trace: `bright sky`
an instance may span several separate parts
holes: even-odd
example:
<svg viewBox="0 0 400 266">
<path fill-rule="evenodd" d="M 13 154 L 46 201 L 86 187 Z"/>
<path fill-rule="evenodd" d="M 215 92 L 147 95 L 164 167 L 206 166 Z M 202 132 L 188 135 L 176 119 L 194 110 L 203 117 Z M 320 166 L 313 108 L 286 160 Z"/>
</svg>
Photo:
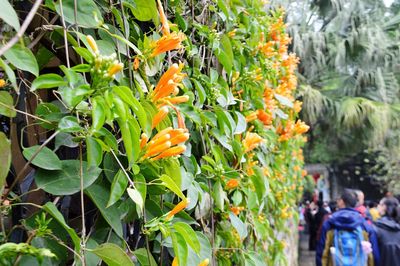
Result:
<svg viewBox="0 0 400 266">
<path fill-rule="evenodd" d="M 383 0 L 384 3 L 386 7 L 390 7 L 394 1 L 395 0 Z"/>
</svg>

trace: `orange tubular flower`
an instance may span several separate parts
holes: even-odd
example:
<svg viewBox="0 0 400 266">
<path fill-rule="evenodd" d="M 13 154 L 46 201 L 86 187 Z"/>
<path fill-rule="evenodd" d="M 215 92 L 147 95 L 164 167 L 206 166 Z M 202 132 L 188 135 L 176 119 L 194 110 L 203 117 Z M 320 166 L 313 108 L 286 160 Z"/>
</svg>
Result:
<svg viewBox="0 0 400 266">
<path fill-rule="evenodd" d="M 175 104 L 184 103 L 188 101 L 189 100 L 189 96 L 186 95 L 182 95 L 184 96 L 180 96 L 171 98 L 170 97 L 164 98 L 164 100 L 170 102 L 168 103 Z"/>
<path fill-rule="evenodd" d="M 257 119 L 257 111 L 255 111 L 251 113 L 245 117 L 246 121 L 246 122 L 250 122 L 253 121 Z"/>
<path fill-rule="evenodd" d="M 139 67 L 140 63 L 140 59 L 137 57 L 135 57 L 133 64 L 134 70 L 137 70 Z"/>
<path fill-rule="evenodd" d="M 87 34 L 86 39 L 89 45 L 94 53 L 98 53 L 99 52 L 98 47 L 95 40 L 94 39 L 91 35 L 88 35 Z"/>
<path fill-rule="evenodd" d="M 229 189 L 233 189 L 235 188 L 239 185 L 239 181 L 236 179 L 231 179 L 226 183 L 226 187 Z"/>
<path fill-rule="evenodd" d="M 156 140 L 156 139 L 161 137 L 162 136 L 171 132 L 172 130 L 173 132 L 173 128 L 171 127 L 167 127 L 169 128 L 166 128 L 157 133 L 152 139 L 152 140 Z"/>
<path fill-rule="evenodd" d="M 156 102 L 162 98 L 166 97 L 174 93 L 175 90 L 185 76 L 185 74 L 181 73 L 182 69 L 183 69 L 184 65 L 183 63 L 179 64 L 173 64 L 161 77 L 157 85 L 151 95 L 153 102 Z"/>
<path fill-rule="evenodd" d="M 179 266 L 178 259 L 179 258 L 175 257 L 174 258 L 172 262 L 171 266 Z"/>
<path fill-rule="evenodd" d="M 168 21 L 166 15 L 165 15 L 163 7 L 160 0 L 157 0 L 159 13 L 160 15 L 160 19 L 162 26 L 161 30 L 163 34 L 164 35 L 168 35 L 170 34 L 170 30 Z"/>
<path fill-rule="evenodd" d="M 148 150 L 147 153 L 142 157 L 145 158 L 146 158 L 154 156 L 170 148 L 171 146 L 171 142 L 169 141 L 167 141 L 157 146 L 155 146 Z"/>
<path fill-rule="evenodd" d="M 165 52 L 182 48 L 181 43 L 182 41 L 186 39 L 186 36 L 181 32 L 172 32 L 171 34 L 165 35 L 158 40 L 152 43 L 151 45 L 153 50 L 152 49 L 151 57 L 154 57 L 160 54 Z"/>
<path fill-rule="evenodd" d="M 157 140 L 153 140 L 149 142 L 149 149 L 151 149 L 169 140 L 170 140 L 170 134 L 166 134 L 162 136 L 161 137 L 156 139 Z M 173 145 L 172 143 L 171 146 Z"/>
<path fill-rule="evenodd" d="M 245 148 L 245 152 L 248 152 L 252 150 L 258 146 L 263 140 L 257 133 L 253 133 L 247 132 L 245 139 L 243 140 L 243 144 Z"/>
<path fill-rule="evenodd" d="M 174 146 L 176 147 L 172 147 L 164 151 L 155 157 L 150 160 L 157 160 L 168 157 L 176 156 L 181 154 L 186 151 L 186 146 Z"/>
<path fill-rule="evenodd" d="M 140 144 L 140 149 L 141 149 L 146 145 L 149 138 L 148 138 L 147 134 L 143 133 L 142 132 Z"/>
<path fill-rule="evenodd" d="M 122 63 L 118 63 L 113 65 L 109 68 L 108 73 L 108 75 L 111 77 L 122 70 L 124 65 Z"/>
<path fill-rule="evenodd" d="M 301 134 L 306 133 L 309 129 L 310 127 L 303 122 L 304 121 L 298 120 L 295 125 L 294 128 L 295 133 L 297 134 Z"/>
<path fill-rule="evenodd" d="M 233 206 L 229 208 L 231 209 L 229 210 L 233 211 L 231 212 L 237 216 L 238 215 L 239 215 L 242 210 L 244 210 L 244 207 L 242 207 Z"/>
<path fill-rule="evenodd" d="M 160 108 L 159 112 L 155 115 L 152 121 L 152 129 L 156 127 L 168 114 L 169 113 L 169 109 L 165 106 L 165 107 Z"/>
<path fill-rule="evenodd" d="M 272 123 L 272 115 L 268 113 L 266 113 L 263 109 L 262 111 L 261 109 L 257 111 L 257 116 L 260 121 L 264 123 L 263 124 L 267 126 L 267 125 L 271 125 Z"/>
<path fill-rule="evenodd" d="M 293 108 L 296 113 L 299 113 L 301 111 L 302 107 L 302 102 L 296 100 L 294 103 L 294 104 Z"/>
<path fill-rule="evenodd" d="M 203 260 L 200 264 L 199 262 L 198 266 L 208 266 L 209 264 L 209 259 L 207 259 Z"/>
<path fill-rule="evenodd" d="M 169 141 L 171 141 L 171 146 L 176 145 L 182 143 L 188 140 L 190 136 L 190 134 L 188 133 L 184 133 L 179 135 L 178 135 Z"/>
<path fill-rule="evenodd" d="M 178 213 L 187 207 L 190 202 L 189 198 L 185 199 L 184 199 L 173 208 L 167 215 L 166 219 L 169 220 L 176 214 Z"/>
</svg>

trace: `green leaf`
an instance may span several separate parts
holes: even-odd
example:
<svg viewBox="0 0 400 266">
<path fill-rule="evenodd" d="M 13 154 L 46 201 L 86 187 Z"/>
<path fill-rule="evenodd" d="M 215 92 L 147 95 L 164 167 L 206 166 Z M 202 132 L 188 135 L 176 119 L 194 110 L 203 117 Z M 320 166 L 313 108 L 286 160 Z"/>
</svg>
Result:
<svg viewBox="0 0 400 266">
<path fill-rule="evenodd" d="M 176 158 L 172 158 L 172 159 L 164 161 L 163 163 L 163 167 L 165 171 L 166 174 L 173 179 L 175 183 L 178 187 L 183 187 L 181 186 L 182 180 L 182 175 L 181 173 L 179 160 Z"/>
<path fill-rule="evenodd" d="M 259 202 L 263 201 L 262 200 L 266 195 L 267 190 L 265 182 L 265 178 L 263 173 L 261 169 L 258 167 L 254 167 L 254 170 L 255 174 L 250 177 L 256 191 L 256 192 Z"/>
<path fill-rule="evenodd" d="M 3 115 L 9 117 L 15 117 L 16 115 L 16 111 L 14 110 L 13 99 L 9 92 L 5 91 L 0 91 L 0 115 Z"/>
<path fill-rule="evenodd" d="M 184 199 L 186 198 L 179 187 L 178 186 L 172 178 L 167 175 L 163 174 L 159 179 L 162 181 L 162 185 L 163 185 L 169 189 L 182 199 Z"/>
<path fill-rule="evenodd" d="M 103 155 L 103 151 L 101 146 L 97 140 L 95 138 L 88 136 L 86 139 L 87 157 L 87 161 L 89 166 L 99 166 L 102 161 Z"/>
<path fill-rule="evenodd" d="M 133 164 L 135 162 L 134 157 L 135 157 L 134 154 L 132 138 L 130 129 L 129 128 L 127 121 L 123 121 L 122 119 L 117 119 L 118 124 L 120 128 L 122 138 L 128 160 L 130 164 Z"/>
<path fill-rule="evenodd" d="M 229 216 L 231 223 L 233 226 L 237 231 L 241 239 L 243 240 L 247 235 L 248 234 L 246 226 L 238 217 L 231 212 L 230 211 Z"/>
<path fill-rule="evenodd" d="M 139 174 L 134 177 L 135 186 L 137 190 L 140 194 L 144 202 L 146 202 L 147 187 L 146 180 L 142 174 Z M 138 213 L 139 217 L 142 213 L 139 213 L 139 211 Z M 139 208 L 136 209 L 138 212 Z M 141 208 L 140 210 L 142 211 Z"/>
<path fill-rule="evenodd" d="M 232 70 L 233 64 L 233 53 L 231 44 L 230 40 L 228 36 L 224 34 L 221 38 L 220 42 L 220 46 L 215 52 L 216 57 L 217 57 L 219 62 L 223 65 L 225 69 L 228 73 Z"/>
<path fill-rule="evenodd" d="M 115 244 L 111 243 L 105 243 L 101 245 L 100 245 L 94 249 L 88 249 L 88 251 L 93 253 L 100 257 L 108 266 L 122 266 L 120 265 L 129 266 L 134 266 L 134 264 L 130 258 L 120 247 Z"/>
<path fill-rule="evenodd" d="M 127 191 L 130 198 L 134 201 L 137 206 L 141 211 L 142 214 L 143 212 L 144 201 L 140 192 L 135 188 L 127 188 Z"/>
<path fill-rule="evenodd" d="M 15 45 L 4 53 L 5 58 L 13 65 L 17 68 L 31 73 L 36 76 L 38 76 L 39 72 L 39 68 L 35 57 L 31 51 L 27 48 L 19 44 L 15 44 Z"/>
<path fill-rule="evenodd" d="M 124 86 L 120 86 L 118 87 L 114 87 L 113 90 L 124 102 L 128 104 L 137 117 L 141 126 L 145 132 L 149 133 L 150 131 L 150 125 L 147 121 L 147 116 L 145 111 L 143 107 L 138 100 L 134 97 L 132 92 L 128 87 Z"/>
<path fill-rule="evenodd" d="M 50 149 L 45 146 L 44 146 L 32 161 L 31 163 L 34 165 L 47 170 L 61 170 L 62 168 L 62 164 L 60 160 L 56 154 Z M 40 147 L 39 145 L 35 145 L 35 146 L 30 147 L 23 150 L 23 154 L 26 159 L 30 160 Z"/>
<path fill-rule="evenodd" d="M 63 216 L 59 210 L 57 208 L 52 202 L 47 202 L 44 206 L 43 204 L 43 209 L 55 218 L 60 225 L 67 231 L 71 238 L 74 244 L 75 248 L 75 250 L 79 252 L 80 248 L 80 239 L 74 229 L 67 225 Z"/>
<path fill-rule="evenodd" d="M 185 240 L 188 245 L 198 254 L 200 253 L 200 243 L 195 232 L 188 224 L 182 222 L 178 222 L 173 225 L 173 226 L 175 230 L 181 234 L 181 235 Z"/>
<path fill-rule="evenodd" d="M 128 184 L 128 180 L 123 171 L 121 170 L 120 169 L 114 177 L 111 186 L 110 198 L 109 199 L 106 207 L 108 208 L 120 199 L 124 193 Z"/>
<path fill-rule="evenodd" d="M 73 47 L 74 50 L 84 59 L 85 59 L 86 62 L 90 62 L 89 63 L 93 61 L 94 57 L 92 53 L 87 49 L 82 47 Z"/>
<path fill-rule="evenodd" d="M 227 199 L 227 197 L 226 193 L 223 189 L 220 181 L 219 180 L 214 184 L 213 188 L 213 191 L 212 195 L 214 199 L 215 205 L 219 210 L 223 212 L 224 211 L 224 207 L 225 199 Z"/>
<path fill-rule="evenodd" d="M 77 118 L 72 116 L 64 116 L 60 121 L 58 125 L 59 130 L 62 132 L 68 132 L 66 133 L 76 132 L 82 130 L 82 129 L 79 124 Z"/>
<path fill-rule="evenodd" d="M 11 163 L 11 143 L 3 132 L 0 132 L 0 161 L 2 165 L 0 168 L 0 190 L 1 190 L 6 180 Z"/>
<path fill-rule="evenodd" d="M 15 11 L 9 1 L 5 0 L 0 0 L 0 6 L 2 10 L 0 13 L 0 19 L 1 19 L 5 22 L 11 26 L 17 31 L 20 29 L 20 25 L 17 13 Z"/>
<path fill-rule="evenodd" d="M 37 172 L 35 178 L 37 186 L 45 191 L 54 195 L 71 195 L 81 190 L 80 181 L 80 160 L 63 160 L 61 170 L 52 171 L 40 169 Z M 101 169 L 97 167 L 88 167 L 87 163 L 84 161 L 82 162 L 83 182 L 83 189 L 91 185 L 97 179 L 101 172 Z"/>
<path fill-rule="evenodd" d="M 43 74 L 45 75 L 41 75 L 35 79 L 32 83 L 31 87 L 31 91 L 34 91 L 38 89 L 45 89 L 58 87 L 67 85 L 67 83 L 60 75 L 56 74 Z"/>
<path fill-rule="evenodd" d="M 3 69 L 14 88 L 17 93 L 19 94 L 19 88 L 16 81 L 16 77 L 14 72 L 0 57 L 0 67 Z"/>
<path fill-rule="evenodd" d="M 112 228 L 119 237 L 123 238 L 122 225 L 120 215 L 121 217 L 120 211 L 116 208 L 108 208 L 106 207 L 108 199 L 110 198 L 110 193 L 106 187 L 102 184 L 98 184 L 96 183 L 91 186 L 84 191 L 90 197 L 93 202 L 97 207 L 104 218 L 107 222 Z"/>
<path fill-rule="evenodd" d="M 94 1 L 90 0 L 79 0 L 79 4 L 77 4 L 76 9 L 77 14 L 75 19 L 74 4 L 75 0 L 62 0 L 62 8 L 65 21 L 73 25 L 77 23 L 80 27 L 91 28 L 95 28 L 99 27 L 102 23 L 102 16 L 100 11 L 98 7 Z M 61 1 L 58 1 L 55 5 L 57 13 L 61 16 Z"/>
<path fill-rule="evenodd" d="M 235 111 L 235 112 L 237 119 L 236 127 L 234 131 L 234 134 L 240 134 L 246 131 L 247 125 L 245 117 L 239 112 Z"/>
<path fill-rule="evenodd" d="M 134 251 L 133 252 L 133 253 L 139 262 L 141 266 L 157 266 L 157 264 L 151 253 L 146 250 L 148 249 L 142 248 L 141 248 Z M 150 258 L 149 256 L 150 254 Z"/>
<path fill-rule="evenodd" d="M 135 17 L 137 19 L 140 21 L 148 21 L 152 19 L 157 19 L 158 17 L 158 13 L 156 4 L 154 0 L 124 0 L 124 5 L 128 6 Z"/>
<path fill-rule="evenodd" d="M 105 111 L 106 107 L 105 102 L 103 98 L 99 96 L 98 96 L 92 99 L 92 128 L 96 131 L 100 130 L 104 124 L 105 122 L 106 117 L 106 113 Z"/>
<path fill-rule="evenodd" d="M 172 232 L 171 235 L 174 253 L 175 253 L 175 257 L 177 257 L 179 266 L 186 266 L 187 264 L 188 251 L 188 247 L 184 238 L 180 233 L 176 232 Z"/>
</svg>

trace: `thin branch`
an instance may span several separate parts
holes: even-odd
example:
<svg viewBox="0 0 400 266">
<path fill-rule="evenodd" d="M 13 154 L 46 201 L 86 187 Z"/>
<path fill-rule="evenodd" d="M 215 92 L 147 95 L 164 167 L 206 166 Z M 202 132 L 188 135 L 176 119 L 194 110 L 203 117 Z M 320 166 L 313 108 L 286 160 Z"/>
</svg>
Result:
<svg viewBox="0 0 400 266">
<path fill-rule="evenodd" d="M 28 14 L 24 22 L 21 27 L 18 31 L 17 33 L 7 44 L 0 48 L 0 56 L 2 55 L 8 50 L 15 44 L 17 43 L 19 39 L 23 36 L 27 28 L 33 19 L 38 9 L 42 2 L 42 0 L 36 0 L 36 1 L 32 7 L 31 11 Z"/>
<path fill-rule="evenodd" d="M 64 17 L 63 9 L 63 5 L 62 0 L 60 0 L 60 4 L 61 20 L 63 28 L 64 42 L 66 57 L 66 59 L 67 67 L 70 68 L 69 53 L 68 48 L 67 31 L 67 30 Z"/>
<path fill-rule="evenodd" d="M 84 196 L 84 191 L 83 172 L 83 168 L 82 149 L 82 143 L 80 143 L 79 147 L 80 167 L 80 191 L 81 209 L 81 213 L 82 217 L 81 218 L 82 223 L 81 240 L 81 244 L 80 242 L 81 249 L 82 265 L 84 266 L 86 265 L 85 256 L 86 242 L 85 244 L 86 238 L 86 230 L 85 215 Z"/>
<path fill-rule="evenodd" d="M 110 150 L 117 162 L 123 172 L 126 176 L 130 184 L 134 189 L 135 187 L 134 183 L 131 179 L 126 171 L 118 158 L 112 149 Z"/>
<path fill-rule="evenodd" d="M 15 108 L 5 104 L 1 102 L 0 101 L 0 105 L 14 111 L 25 115 L 41 121 L 47 123 L 51 124 L 51 122 L 49 121 L 36 116 L 20 110 L 16 109 Z"/>
</svg>

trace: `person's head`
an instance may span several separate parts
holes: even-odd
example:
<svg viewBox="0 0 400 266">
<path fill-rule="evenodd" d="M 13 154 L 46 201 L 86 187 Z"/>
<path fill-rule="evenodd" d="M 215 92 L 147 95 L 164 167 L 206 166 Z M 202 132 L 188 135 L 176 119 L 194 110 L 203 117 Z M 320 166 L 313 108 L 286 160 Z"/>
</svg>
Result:
<svg viewBox="0 0 400 266">
<path fill-rule="evenodd" d="M 341 196 L 338 198 L 337 202 L 337 206 L 339 209 L 346 208 L 354 208 L 357 204 L 358 201 L 356 193 L 353 190 L 345 188 Z"/>
<path fill-rule="evenodd" d="M 399 206 L 399 202 L 396 198 L 392 197 L 386 197 L 382 199 L 379 204 L 378 209 L 381 216 L 386 216 L 393 219 L 398 220 L 400 217 Z"/>
<path fill-rule="evenodd" d="M 355 192 L 357 196 L 357 201 L 358 199 L 357 206 L 365 205 L 364 204 L 364 193 L 360 190 L 355 190 Z"/>
<path fill-rule="evenodd" d="M 368 204 L 368 207 L 371 208 L 376 208 L 378 204 L 376 202 L 372 201 L 371 200 Z"/>
</svg>

